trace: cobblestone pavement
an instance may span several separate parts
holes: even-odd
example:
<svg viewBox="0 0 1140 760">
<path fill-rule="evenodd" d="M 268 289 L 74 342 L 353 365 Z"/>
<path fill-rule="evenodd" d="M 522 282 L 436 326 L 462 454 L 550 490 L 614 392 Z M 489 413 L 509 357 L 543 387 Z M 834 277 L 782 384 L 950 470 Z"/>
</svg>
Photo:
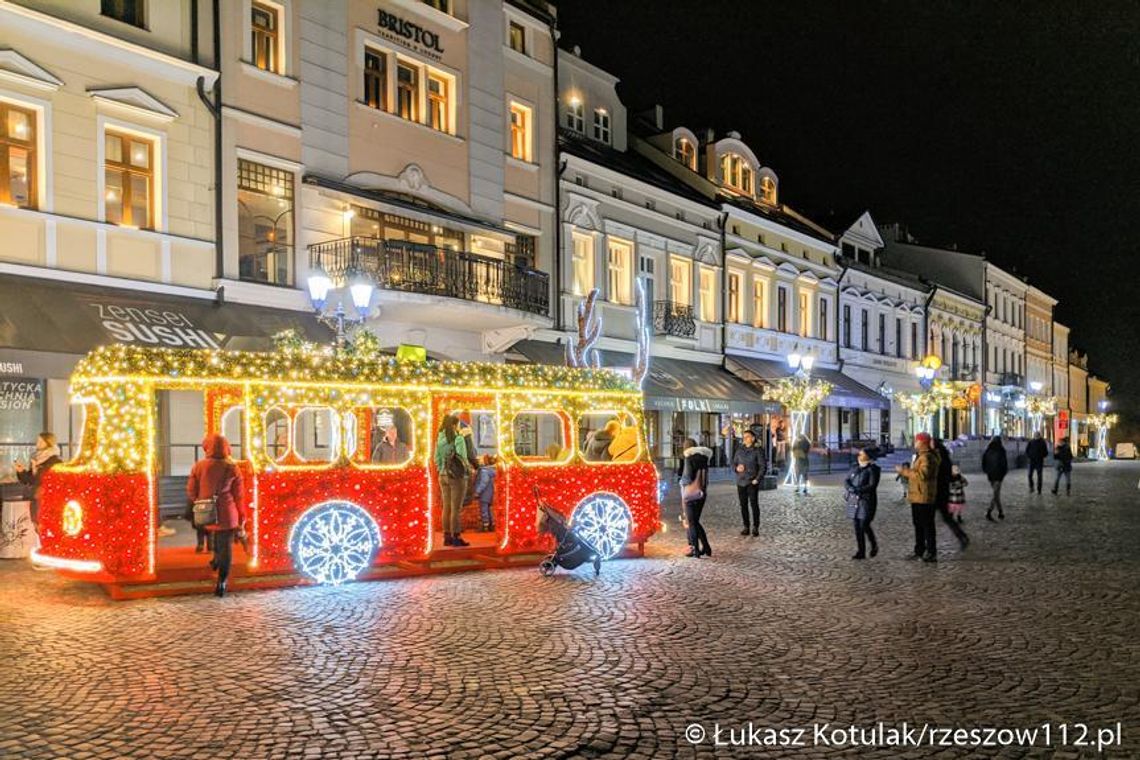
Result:
<svg viewBox="0 0 1140 760">
<path fill-rule="evenodd" d="M 883 552 L 873 560 L 853 562 L 853 539 L 834 488 L 820 488 L 809 497 L 763 493 L 763 535 L 740 538 L 733 492 L 717 485 L 707 512 L 715 557 L 685 560 L 673 508 L 671 532 L 654 542 L 654 558 L 608 564 L 597 581 L 587 569 L 545 580 L 532 568 L 325 588 L 113 603 L 99 591 L 6 561 L 0 568 L 0 758 L 225 757 L 728 757 L 1093 757 L 1088 748 L 1033 749 L 875 748 L 853 752 L 815 744 L 812 724 L 900 726 L 904 720 L 950 727 L 1030 728 L 1051 721 L 1054 746 L 1062 723 L 1122 727 L 1124 746 L 1107 749 L 1108 757 L 1140 757 L 1140 591 L 1140 512 L 1137 464 L 1080 465 L 1073 497 L 1027 496 L 1020 471 L 1007 481 L 1007 520 L 991 525 L 974 506 L 966 519 L 974 543 L 962 554 L 941 526 L 942 561 L 935 566 L 903 561 L 913 541 L 908 512 L 887 480 L 877 522 Z M 719 721 L 722 742 L 751 721 L 754 727 L 807 728 L 803 747 L 714 749 L 711 735 Z M 708 732 L 704 742 L 691 746 L 684 732 L 694 722 Z"/>
</svg>

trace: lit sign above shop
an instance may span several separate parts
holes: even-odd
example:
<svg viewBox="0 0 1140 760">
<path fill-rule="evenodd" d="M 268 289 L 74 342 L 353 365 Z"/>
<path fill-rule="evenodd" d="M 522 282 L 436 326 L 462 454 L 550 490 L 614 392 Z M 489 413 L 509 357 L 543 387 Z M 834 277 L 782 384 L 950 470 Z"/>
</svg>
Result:
<svg viewBox="0 0 1140 760">
<path fill-rule="evenodd" d="M 433 57 L 438 58 L 444 51 L 441 45 L 439 34 L 393 14 L 381 9 L 378 13 L 378 25 L 382 34 L 403 44 Z"/>
<path fill-rule="evenodd" d="M 185 314 L 175 311 L 133 307 L 102 303 L 91 303 L 92 308 L 97 308 L 102 327 L 116 340 L 123 343 L 162 346 L 177 348 L 221 348 L 213 335 L 197 326 Z"/>
</svg>

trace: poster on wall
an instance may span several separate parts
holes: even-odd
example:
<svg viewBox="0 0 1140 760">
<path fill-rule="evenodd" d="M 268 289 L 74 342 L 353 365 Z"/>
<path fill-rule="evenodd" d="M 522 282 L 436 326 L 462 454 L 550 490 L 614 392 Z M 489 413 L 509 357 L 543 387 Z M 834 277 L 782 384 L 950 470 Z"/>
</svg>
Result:
<svg viewBox="0 0 1140 760">
<path fill-rule="evenodd" d="M 32 451 L 36 438 L 43 428 L 44 414 L 45 381 L 41 379 L 20 377 L 0 376 L 0 482 L 15 480 L 14 465 L 16 461 L 26 462 Z"/>
</svg>

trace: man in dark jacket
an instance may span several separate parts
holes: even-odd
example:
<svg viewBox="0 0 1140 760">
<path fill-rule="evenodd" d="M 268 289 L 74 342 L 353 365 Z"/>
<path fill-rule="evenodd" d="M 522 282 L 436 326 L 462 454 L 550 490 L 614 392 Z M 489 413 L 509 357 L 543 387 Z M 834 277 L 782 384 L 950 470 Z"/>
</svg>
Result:
<svg viewBox="0 0 1140 760">
<path fill-rule="evenodd" d="M 751 430 L 746 430 L 743 434 L 742 444 L 734 453 L 732 462 L 734 470 L 743 525 L 740 535 L 758 536 L 759 514 L 758 497 L 760 482 L 766 471 L 766 462 L 763 448 L 757 445 L 755 437 Z"/>
<path fill-rule="evenodd" d="M 941 438 L 935 438 L 933 447 L 939 456 L 939 465 L 937 478 L 936 499 L 935 507 L 942 520 L 950 529 L 959 542 L 962 549 L 965 549 L 969 542 L 968 536 L 949 511 L 950 487 L 953 465 L 951 454 Z"/>
<path fill-rule="evenodd" d="M 1054 457 L 1057 474 L 1054 486 L 1052 490 L 1052 494 L 1057 495 L 1062 477 L 1064 477 L 1066 485 L 1066 495 L 1071 495 L 1071 475 L 1073 458 L 1073 453 L 1069 443 L 1069 437 L 1063 437 L 1054 452 Z"/>
<path fill-rule="evenodd" d="M 1036 472 L 1036 493 L 1041 494 L 1044 463 L 1048 453 L 1048 447 L 1041 434 L 1038 430 L 1027 446 L 1025 452 L 1028 462 L 1028 480 L 1030 493 L 1034 491 L 1034 475 Z"/>
<path fill-rule="evenodd" d="M 999 519 L 1005 519 L 1000 496 L 1002 483 L 1008 471 L 1008 462 L 1006 453 L 1000 436 L 994 436 L 982 457 L 982 468 L 988 479 L 992 490 L 991 500 L 986 515 L 986 520 L 993 521 L 992 513 L 996 506 L 998 513 Z"/>
<path fill-rule="evenodd" d="M 797 493 L 801 492 L 806 495 L 808 491 L 809 459 L 811 444 L 807 436 L 801 433 L 793 443 L 792 450 L 794 481 Z"/>
</svg>

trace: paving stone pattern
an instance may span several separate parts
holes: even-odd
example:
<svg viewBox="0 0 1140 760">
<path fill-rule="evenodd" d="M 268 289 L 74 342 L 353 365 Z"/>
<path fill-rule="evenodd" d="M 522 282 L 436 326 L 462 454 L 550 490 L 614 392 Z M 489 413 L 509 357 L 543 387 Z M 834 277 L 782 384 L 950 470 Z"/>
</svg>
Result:
<svg viewBox="0 0 1140 760">
<path fill-rule="evenodd" d="M 1073 497 L 1027 496 L 1020 471 L 1009 476 L 1005 522 L 988 524 L 975 503 L 966 516 L 973 543 L 963 554 L 940 525 L 941 560 L 936 566 L 903 561 L 913 542 L 908 510 L 887 478 L 876 523 L 883 551 L 873 561 L 853 562 L 854 541 L 835 486 L 798 498 L 784 490 L 762 494 L 762 536 L 740 538 L 734 489 L 715 485 L 706 514 L 715 556 L 686 560 L 675 508 L 669 509 L 671 530 L 654 542 L 652 558 L 606 564 L 598 580 L 587 567 L 545 580 L 532 568 L 355 585 L 115 603 L 99 590 L 12 562 L 0 563 L 0 758 L 21 758 L 694 757 L 1095 757 L 1090 748 L 840 748 L 814 745 L 811 726 L 915 722 L 947 727 L 1030 728 L 1047 722 L 1123 727 L 1123 746 L 1108 748 L 1107 757 L 1140 757 L 1140 501 L 1138 464 L 1080 465 Z M 711 732 L 746 727 L 808 728 L 804 747 L 712 747 Z M 695 722 L 708 732 L 704 741 L 692 746 L 684 732 Z M 977 503 L 986 487 L 975 481 L 968 492 Z"/>
</svg>

